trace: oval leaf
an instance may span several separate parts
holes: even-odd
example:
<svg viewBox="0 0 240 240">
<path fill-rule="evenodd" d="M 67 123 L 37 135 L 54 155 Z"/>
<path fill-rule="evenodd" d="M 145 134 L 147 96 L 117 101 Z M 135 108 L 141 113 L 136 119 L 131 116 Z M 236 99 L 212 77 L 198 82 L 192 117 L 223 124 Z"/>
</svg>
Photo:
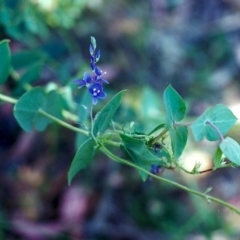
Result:
<svg viewBox="0 0 240 240">
<path fill-rule="evenodd" d="M 236 141 L 229 137 L 228 137 L 222 141 L 219 146 L 223 153 L 229 160 L 237 165 L 240 165 L 240 146 Z"/>
<path fill-rule="evenodd" d="M 79 148 L 76 153 L 72 162 L 70 168 L 68 172 L 68 184 L 70 185 L 72 180 L 77 173 L 82 169 L 86 167 L 87 165 L 92 159 L 96 153 L 98 148 L 96 145 L 96 143 L 93 138 L 90 138 L 84 142 Z"/>
<path fill-rule="evenodd" d="M 0 84 L 3 84 L 7 79 L 10 72 L 11 66 L 11 59 L 9 45 L 9 40 L 4 40 L 0 42 Z"/>
<path fill-rule="evenodd" d="M 166 126 L 164 127 L 168 128 L 172 126 L 174 122 L 176 122 L 181 121 L 184 117 L 186 111 L 186 107 L 185 103 L 181 97 L 170 84 L 165 90 L 163 95 L 164 103 L 166 111 Z"/>
<path fill-rule="evenodd" d="M 104 132 L 108 127 L 113 117 L 120 105 L 123 94 L 126 90 L 123 90 L 115 95 L 108 103 L 107 105 L 103 107 L 101 111 L 96 114 L 98 115 L 95 116 L 93 128 L 93 133 L 95 136 Z"/>
</svg>

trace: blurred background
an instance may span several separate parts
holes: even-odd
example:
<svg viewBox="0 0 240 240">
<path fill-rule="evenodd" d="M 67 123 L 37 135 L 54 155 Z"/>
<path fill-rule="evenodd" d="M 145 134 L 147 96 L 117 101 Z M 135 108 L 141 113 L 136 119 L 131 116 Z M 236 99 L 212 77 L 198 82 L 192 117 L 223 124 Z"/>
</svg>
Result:
<svg viewBox="0 0 240 240">
<path fill-rule="evenodd" d="M 118 90 L 129 89 L 115 120 L 121 123 L 129 123 L 134 121 L 139 131 L 147 131 L 164 119 L 164 110 L 162 100 L 162 94 L 167 85 L 171 84 L 187 102 L 189 121 L 202 113 L 205 109 L 218 103 L 226 104 L 240 119 L 240 1 L 236 0 L 114 0 L 0 0 L 0 40 L 10 39 L 13 70 L 7 82 L 0 89 L 4 93 L 16 98 L 20 97 L 26 89 L 26 81 L 34 86 L 61 87 L 66 109 L 76 112 L 78 104 L 84 100 L 83 92 L 72 84 L 72 80 L 82 77 L 83 73 L 90 70 L 89 61 L 89 50 L 90 36 L 94 36 L 101 51 L 100 68 L 107 72 L 106 78 L 110 83 L 106 88 L 109 97 L 96 106 L 100 109 Z M 50 125 L 46 131 L 27 133 L 21 130 L 13 116 L 11 104 L 0 102 L 0 240 L 110 240 L 187 239 L 191 240 L 214 239 L 239 239 L 240 233 L 239 227 L 240 217 L 234 213 L 222 207 L 186 193 L 169 185 L 150 179 L 143 183 L 135 170 L 112 162 L 100 153 L 87 169 L 80 172 L 70 187 L 67 184 L 67 172 L 76 149 L 84 139 L 76 134 L 55 124 Z M 188 176 L 179 172 L 165 171 L 162 176 L 203 192 L 212 186 L 211 194 L 224 200 L 240 208 L 239 169 L 223 169 L 199 176 Z M 215 144 L 203 141 L 199 144 L 189 143 L 185 152 L 180 160 L 191 170 L 195 162 L 201 162 L 202 170 L 211 167 Z M 229 134 L 240 143 L 240 128 L 238 123 Z"/>
</svg>

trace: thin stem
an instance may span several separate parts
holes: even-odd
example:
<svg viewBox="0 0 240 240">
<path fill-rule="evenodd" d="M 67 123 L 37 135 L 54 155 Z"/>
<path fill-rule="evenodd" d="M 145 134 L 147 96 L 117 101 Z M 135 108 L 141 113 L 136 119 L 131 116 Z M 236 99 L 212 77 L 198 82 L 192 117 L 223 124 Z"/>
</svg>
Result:
<svg viewBox="0 0 240 240">
<path fill-rule="evenodd" d="M 116 142 L 109 140 L 104 140 L 104 143 L 111 145 L 111 146 L 120 147 L 121 143 L 120 142 Z"/>
<path fill-rule="evenodd" d="M 85 135 L 88 136 L 89 134 L 88 132 L 79 128 L 73 126 L 53 116 L 49 114 L 41 109 L 39 109 L 38 112 L 48 118 L 54 121 L 60 125 L 64 127 L 74 131 Z"/>
<path fill-rule="evenodd" d="M 174 126 L 186 126 L 187 127 L 191 125 L 192 123 L 193 122 L 185 123 L 180 122 L 176 122 L 175 121 Z"/>
<path fill-rule="evenodd" d="M 15 71 L 12 67 L 10 70 L 10 75 L 15 81 L 19 81 L 20 77 L 20 76 L 17 71 Z"/>
<path fill-rule="evenodd" d="M 94 127 L 93 122 L 93 103 L 91 103 L 90 110 L 91 125 L 91 136 L 95 141 L 97 144 L 98 142 L 95 136 L 94 137 L 93 129 L 93 125 Z"/>
<path fill-rule="evenodd" d="M 6 102 L 13 103 L 11 104 L 16 104 L 17 102 L 17 100 L 13 98 L 7 96 L 0 93 L 0 99 Z"/>
<path fill-rule="evenodd" d="M 212 168 L 200 171 L 192 171 L 194 170 L 190 171 L 189 171 L 184 168 L 180 166 L 177 166 L 186 173 L 191 174 L 195 174 L 193 175 L 205 173 L 207 172 L 214 171 L 214 169 Z"/>
<path fill-rule="evenodd" d="M 167 183 L 184 190 L 192 194 L 194 194 L 207 200 L 208 202 L 211 201 L 215 202 L 224 206 L 235 212 L 240 215 L 240 209 L 239 209 L 232 205 L 224 201 L 201 192 L 194 190 L 175 182 L 170 180 L 156 175 L 130 162 L 126 160 L 116 156 L 112 153 L 106 148 L 102 145 L 101 144 L 100 150 L 108 156 L 113 160 L 124 164 L 134 168 L 142 171 L 146 173 L 153 178 Z"/>
<path fill-rule="evenodd" d="M 56 122 L 60 125 L 64 127 L 74 131 L 77 132 L 78 132 L 87 136 L 90 134 L 86 131 L 73 126 L 55 117 L 50 114 L 49 114 L 41 109 L 39 109 L 38 112 L 48 118 Z M 14 104 L 16 104 L 18 100 L 15 99 L 4 95 L 0 93 L 0 99 L 7 102 Z"/>
<path fill-rule="evenodd" d="M 90 115 L 92 126 L 93 124 L 93 103 L 91 103 L 90 110 Z"/>
<path fill-rule="evenodd" d="M 158 136 L 156 136 L 152 143 L 153 143 L 153 144 L 158 142 L 168 131 L 170 129 L 165 128 Z"/>
<path fill-rule="evenodd" d="M 208 172 L 215 171 L 217 169 L 222 168 L 231 167 L 234 165 L 231 163 L 227 164 L 225 164 L 220 166 L 216 168 L 212 167 L 214 168 L 212 168 L 200 171 L 192 172 L 194 171 L 189 171 L 184 168 L 180 166 L 178 166 L 180 169 L 189 174 L 202 174 Z"/>
<path fill-rule="evenodd" d="M 218 134 L 220 137 L 222 142 L 224 139 L 224 138 L 222 134 L 216 126 L 217 125 L 214 125 L 211 121 L 207 120 L 206 123 L 207 124 L 211 126 Z"/>
</svg>

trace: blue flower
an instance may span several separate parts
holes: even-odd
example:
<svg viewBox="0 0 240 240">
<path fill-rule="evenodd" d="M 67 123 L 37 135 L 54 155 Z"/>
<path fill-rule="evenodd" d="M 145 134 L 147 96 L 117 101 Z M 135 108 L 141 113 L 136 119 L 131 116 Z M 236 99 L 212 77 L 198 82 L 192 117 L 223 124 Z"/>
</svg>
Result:
<svg viewBox="0 0 240 240">
<path fill-rule="evenodd" d="M 97 82 L 95 83 L 93 83 L 91 87 L 88 89 L 90 93 L 92 96 L 92 102 L 95 106 L 97 104 L 98 100 L 98 99 L 102 99 L 106 98 L 107 94 L 103 91 L 103 88 L 101 84 Z"/>
<path fill-rule="evenodd" d="M 107 94 L 103 91 L 103 87 L 102 85 L 103 83 L 107 83 L 108 85 L 108 81 L 103 78 L 103 75 L 107 72 L 104 72 L 95 64 L 99 61 L 101 54 L 99 49 L 96 53 L 96 41 L 94 37 L 91 37 L 91 41 L 89 49 L 90 55 L 90 65 L 93 72 L 92 76 L 87 72 L 84 73 L 83 79 L 79 79 L 72 81 L 79 86 L 78 87 L 78 88 L 87 87 L 89 92 L 92 96 L 92 102 L 95 106 L 96 105 L 98 101 L 98 99 L 102 99 L 106 98 Z"/>
<path fill-rule="evenodd" d="M 81 88 L 85 86 L 88 88 L 89 88 L 92 81 L 92 79 L 89 73 L 87 72 L 85 72 L 83 78 L 83 79 L 74 80 L 73 82 L 79 85 L 78 89 L 79 88 Z"/>
</svg>

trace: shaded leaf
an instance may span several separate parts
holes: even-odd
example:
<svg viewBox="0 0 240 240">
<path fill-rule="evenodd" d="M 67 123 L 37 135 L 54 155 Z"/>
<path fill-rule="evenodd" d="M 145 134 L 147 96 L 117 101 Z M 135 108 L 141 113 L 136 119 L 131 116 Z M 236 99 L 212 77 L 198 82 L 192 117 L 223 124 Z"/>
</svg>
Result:
<svg viewBox="0 0 240 240">
<path fill-rule="evenodd" d="M 19 80 L 19 83 L 22 84 L 31 83 L 39 79 L 41 71 L 42 65 L 42 63 L 37 63 L 28 68 L 24 74 L 23 74 Z"/>
<path fill-rule="evenodd" d="M 71 164 L 70 168 L 68 172 L 68 184 L 70 185 L 71 182 L 74 177 L 81 169 L 85 168 L 92 159 L 96 153 L 98 149 L 96 143 L 93 138 L 90 138 L 84 142 L 78 149 Z"/>
<path fill-rule="evenodd" d="M 93 133 L 95 136 L 104 132 L 108 127 L 113 117 L 120 105 L 122 97 L 126 90 L 123 90 L 115 95 L 102 109 L 103 110 L 99 111 L 95 117 L 93 125 Z"/>
<path fill-rule="evenodd" d="M 10 72 L 11 66 L 11 56 L 9 46 L 9 40 L 4 40 L 0 42 L 0 84 L 3 84 L 7 79 Z"/>
<path fill-rule="evenodd" d="M 23 51 L 15 53 L 12 56 L 12 64 L 13 68 L 17 70 L 23 68 L 27 67 L 30 65 L 38 63 L 38 62 L 44 58 L 44 56 L 42 52 L 41 51 L 31 50 L 26 50 L 28 51 Z"/>
<path fill-rule="evenodd" d="M 29 91 L 24 94 L 18 101 L 14 107 L 14 115 L 17 120 L 19 124 L 25 131 L 30 132 L 34 128 L 39 131 L 43 131 L 51 121 L 51 120 L 39 113 L 39 108 L 54 116 L 60 118 L 61 116 L 61 103 L 58 94 L 54 91 L 49 92 L 47 96 L 43 88 L 37 87 Z"/>
<path fill-rule="evenodd" d="M 165 164 L 161 159 L 161 158 L 155 156 L 146 146 L 143 140 L 137 139 L 127 136 L 123 134 L 119 134 L 123 142 L 124 151 L 128 157 L 129 157 L 134 161 L 136 165 L 145 169 L 150 172 L 151 165 L 154 164 L 164 165 Z M 144 182 L 145 181 L 148 175 L 147 173 L 143 172 L 140 169 L 139 173 Z"/>
</svg>

